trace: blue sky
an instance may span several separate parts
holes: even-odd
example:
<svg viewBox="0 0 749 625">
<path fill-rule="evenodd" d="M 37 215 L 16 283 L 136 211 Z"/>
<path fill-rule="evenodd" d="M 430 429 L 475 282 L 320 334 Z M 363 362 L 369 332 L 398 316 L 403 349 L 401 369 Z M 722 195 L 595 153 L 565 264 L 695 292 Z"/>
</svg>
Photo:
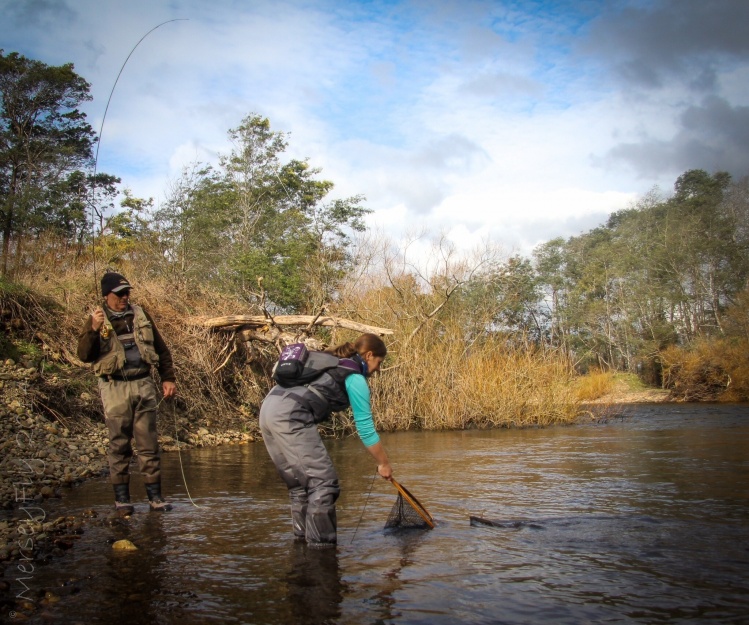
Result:
<svg viewBox="0 0 749 625">
<path fill-rule="evenodd" d="M 226 134 L 252 112 L 268 117 L 274 130 L 289 133 L 288 158 L 305 158 L 335 185 L 335 198 L 363 194 L 373 212 L 369 224 L 396 239 L 425 230 L 426 237 L 444 234 L 463 250 L 490 240 L 513 252 L 527 253 L 541 241 L 578 234 L 602 223 L 610 212 L 627 207 L 655 186 L 668 195 L 677 176 L 689 169 L 726 170 L 737 178 L 749 174 L 749 1 L 741 0 L 603 0 L 506 2 L 499 0 L 282 1 L 196 0 L 0 0 L 0 47 L 52 65 L 70 62 L 92 86 L 93 101 L 84 108 L 94 129 L 100 128 L 108 96 L 123 62 L 141 37 L 162 21 L 180 19 L 156 29 L 134 51 L 119 80 L 103 127 L 98 170 L 118 175 L 135 196 L 163 201 L 182 168 L 196 161 L 213 163 L 230 148 Z"/>
</svg>

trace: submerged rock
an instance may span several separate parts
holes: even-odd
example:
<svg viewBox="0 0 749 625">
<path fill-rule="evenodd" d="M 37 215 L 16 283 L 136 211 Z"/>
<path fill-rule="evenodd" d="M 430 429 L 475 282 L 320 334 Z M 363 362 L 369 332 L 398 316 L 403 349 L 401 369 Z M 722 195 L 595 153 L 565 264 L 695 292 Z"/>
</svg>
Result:
<svg viewBox="0 0 749 625">
<path fill-rule="evenodd" d="M 136 551 L 138 548 L 130 541 L 126 539 L 116 541 L 112 546 L 112 549 L 118 551 Z"/>
</svg>

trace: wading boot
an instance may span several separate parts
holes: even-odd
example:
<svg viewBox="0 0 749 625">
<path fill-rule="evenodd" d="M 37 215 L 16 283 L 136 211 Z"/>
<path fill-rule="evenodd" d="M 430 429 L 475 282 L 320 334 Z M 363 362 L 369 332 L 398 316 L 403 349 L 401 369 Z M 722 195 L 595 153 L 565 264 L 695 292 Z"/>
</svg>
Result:
<svg viewBox="0 0 749 625">
<path fill-rule="evenodd" d="M 161 486 L 160 482 L 155 482 L 157 483 L 145 484 L 150 507 L 151 511 L 167 511 L 172 509 L 172 505 L 165 501 L 161 494 Z"/>
<path fill-rule="evenodd" d="M 129 489 L 129 484 L 125 483 L 126 484 L 115 484 L 113 485 L 115 496 L 115 511 L 118 516 L 126 517 L 132 515 L 134 512 L 134 507 L 130 504 Z"/>
</svg>

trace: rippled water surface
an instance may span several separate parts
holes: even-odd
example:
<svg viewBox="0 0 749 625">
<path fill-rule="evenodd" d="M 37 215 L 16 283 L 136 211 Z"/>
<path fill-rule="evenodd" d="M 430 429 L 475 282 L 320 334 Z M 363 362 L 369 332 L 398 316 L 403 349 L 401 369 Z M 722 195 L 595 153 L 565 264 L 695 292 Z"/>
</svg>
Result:
<svg viewBox="0 0 749 625">
<path fill-rule="evenodd" d="M 29 623 L 253 623 L 449 624 L 460 623 L 749 623 L 749 406 L 651 406 L 632 407 L 628 417 L 599 424 L 544 429 L 394 434 L 383 436 L 399 479 L 428 508 L 438 524 L 434 530 L 384 531 L 383 527 L 396 496 L 395 488 L 381 479 L 373 480 L 374 466 L 358 440 L 333 441 L 328 445 L 341 478 L 343 493 L 339 502 L 339 549 L 317 553 L 292 542 L 286 493 L 261 443 L 181 453 L 189 498 L 177 454 L 164 454 L 164 489 L 176 506 L 169 514 L 148 513 L 139 475 L 133 478 L 137 509 L 128 526 L 90 526 L 69 554 L 37 569 L 26 583 L 37 596 L 50 589 L 59 600 L 36 612 Z M 87 483 L 46 506 L 50 517 L 92 508 L 103 518 L 111 507 L 111 486 L 103 480 Z M 137 552 L 114 553 L 110 542 L 126 537 L 139 547 Z"/>
</svg>

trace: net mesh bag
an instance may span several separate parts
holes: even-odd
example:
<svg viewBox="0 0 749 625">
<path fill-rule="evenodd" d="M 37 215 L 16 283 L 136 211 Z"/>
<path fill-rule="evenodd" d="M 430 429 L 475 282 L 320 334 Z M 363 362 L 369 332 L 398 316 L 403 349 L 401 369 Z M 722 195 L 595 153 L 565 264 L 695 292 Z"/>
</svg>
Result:
<svg viewBox="0 0 749 625">
<path fill-rule="evenodd" d="M 419 529 L 434 528 L 433 520 L 430 514 L 410 492 L 394 480 L 391 481 L 398 491 L 398 496 L 390 512 L 385 525 L 385 529 Z"/>
</svg>

